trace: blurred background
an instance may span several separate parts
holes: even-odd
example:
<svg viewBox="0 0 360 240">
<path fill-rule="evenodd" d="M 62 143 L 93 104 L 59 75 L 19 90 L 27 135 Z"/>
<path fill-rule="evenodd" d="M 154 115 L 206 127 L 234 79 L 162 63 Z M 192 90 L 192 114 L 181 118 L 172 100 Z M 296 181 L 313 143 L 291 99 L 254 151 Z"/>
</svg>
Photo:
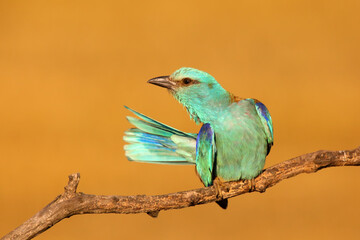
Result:
<svg viewBox="0 0 360 240">
<path fill-rule="evenodd" d="M 81 172 L 79 191 L 91 194 L 122 195 L 147 194 L 162 194 L 203 187 L 191 166 L 166 166 L 128 162 L 124 156 L 122 135 L 124 131 L 131 127 L 124 117 L 130 113 L 122 107 L 126 105 L 169 125 L 188 132 L 197 132 L 200 127 L 191 121 L 183 108 L 165 90 L 145 83 L 150 78 L 171 73 L 181 66 L 193 67 L 209 72 L 228 90 L 240 96 L 260 99 L 270 110 L 274 124 L 275 144 L 267 160 L 267 167 L 296 156 L 321 149 L 332 150 L 352 149 L 360 145 L 360 28 L 359 1 L 160 1 L 3 1 L 0 7 L 0 236 L 9 232 L 40 210 L 62 192 L 70 173 Z M 282 182 L 263 194 L 254 193 L 232 198 L 226 211 L 213 204 L 162 212 L 156 220 L 144 214 L 130 215 L 111 214 L 74 216 L 60 222 L 36 239 L 220 239 L 274 238 L 279 239 L 359 239 L 360 169 L 355 167 L 324 169 L 316 174 L 301 175 Z"/>
</svg>

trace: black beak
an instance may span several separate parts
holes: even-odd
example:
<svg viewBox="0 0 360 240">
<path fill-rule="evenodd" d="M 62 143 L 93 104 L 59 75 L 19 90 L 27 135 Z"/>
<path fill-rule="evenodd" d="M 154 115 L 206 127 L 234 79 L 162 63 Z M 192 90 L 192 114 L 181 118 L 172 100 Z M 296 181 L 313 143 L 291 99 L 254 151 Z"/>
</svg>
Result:
<svg viewBox="0 0 360 240">
<path fill-rule="evenodd" d="M 161 87 L 166 88 L 170 90 L 173 90 L 176 84 L 172 81 L 170 80 L 169 76 L 162 76 L 154 78 L 153 78 L 147 81 L 147 82 Z"/>
</svg>

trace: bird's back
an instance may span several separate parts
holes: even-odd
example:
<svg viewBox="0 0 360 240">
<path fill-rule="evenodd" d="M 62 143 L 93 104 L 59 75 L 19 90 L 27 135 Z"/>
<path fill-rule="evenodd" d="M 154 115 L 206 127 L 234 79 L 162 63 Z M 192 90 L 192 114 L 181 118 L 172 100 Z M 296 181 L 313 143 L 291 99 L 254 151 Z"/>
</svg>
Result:
<svg viewBox="0 0 360 240">
<path fill-rule="evenodd" d="M 215 175 L 224 181 L 228 181 L 242 179 L 251 179 L 257 176 L 264 167 L 265 159 L 267 152 L 268 145 L 267 138 L 264 127 L 260 118 L 253 99 L 246 99 L 234 102 L 222 111 L 218 119 L 213 125 L 215 132 L 216 147 L 217 151 L 216 164 L 216 171 Z"/>
</svg>

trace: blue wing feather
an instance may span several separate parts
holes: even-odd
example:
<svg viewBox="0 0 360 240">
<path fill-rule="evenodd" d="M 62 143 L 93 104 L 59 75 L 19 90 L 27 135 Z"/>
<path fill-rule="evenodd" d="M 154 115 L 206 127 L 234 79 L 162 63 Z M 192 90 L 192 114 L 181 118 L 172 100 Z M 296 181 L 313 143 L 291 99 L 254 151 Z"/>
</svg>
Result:
<svg viewBox="0 0 360 240">
<path fill-rule="evenodd" d="M 263 124 L 265 130 L 266 136 L 267 134 L 268 148 L 269 148 L 268 151 L 269 152 L 271 147 L 273 144 L 273 126 L 271 117 L 269 112 L 265 105 L 259 101 L 255 100 L 255 106 L 259 116 Z"/>
<path fill-rule="evenodd" d="M 215 137 L 214 132 L 212 128 L 209 123 L 205 123 L 199 131 L 196 143 L 196 169 L 199 176 L 205 186 L 210 186 L 213 182 L 213 168 L 215 156 L 216 147 L 215 146 Z"/>
</svg>

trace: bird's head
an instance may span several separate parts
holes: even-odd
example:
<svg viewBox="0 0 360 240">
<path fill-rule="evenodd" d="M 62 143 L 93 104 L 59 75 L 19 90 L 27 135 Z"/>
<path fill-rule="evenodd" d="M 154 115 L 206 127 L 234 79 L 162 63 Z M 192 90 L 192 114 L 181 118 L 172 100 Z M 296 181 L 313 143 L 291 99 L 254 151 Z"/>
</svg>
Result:
<svg viewBox="0 0 360 240">
<path fill-rule="evenodd" d="M 215 107 L 221 103 L 223 98 L 228 98 L 229 95 L 227 91 L 223 89 L 219 83 L 210 74 L 193 68 L 185 68 L 185 67 L 177 70 L 169 76 L 163 76 L 150 79 L 148 82 L 155 85 L 166 88 L 180 103 L 184 105 L 196 122 L 203 121 L 202 108 L 208 108 Z"/>
</svg>

